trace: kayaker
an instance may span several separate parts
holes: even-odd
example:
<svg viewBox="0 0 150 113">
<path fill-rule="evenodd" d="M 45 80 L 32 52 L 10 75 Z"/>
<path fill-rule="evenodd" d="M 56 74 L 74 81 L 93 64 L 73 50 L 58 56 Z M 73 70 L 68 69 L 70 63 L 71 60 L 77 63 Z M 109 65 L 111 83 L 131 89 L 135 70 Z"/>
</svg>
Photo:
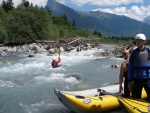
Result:
<svg viewBox="0 0 150 113">
<path fill-rule="evenodd" d="M 149 62 L 150 56 L 150 49 L 146 47 L 145 46 L 146 40 L 146 36 L 143 34 L 138 34 L 135 36 L 135 40 L 137 48 L 132 52 L 129 59 L 128 70 L 128 85 L 129 91 L 132 91 L 132 84 L 134 81 L 134 88 L 133 86 L 134 94 L 134 98 L 139 99 L 141 99 L 142 88 L 144 87 L 144 88 L 146 92 L 148 97 L 148 101 L 150 101 L 150 60 Z"/>
<path fill-rule="evenodd" d="M 124 58 L 125 61 L 121 63 L 121 65 L 119 77 L 119 92 L 120 92 L 124 91 L 124 95 L 125 97 L 129 97 L 130 95 L 130 91 L 128 89 L 128 80 L 127 79 L 128 75 L 127 71 L 128 63 L 130 56 L 130 51 L 125 49 L 124 51 L 123 49 L 122 56 L 120 57 Z M 122 86 L 123 81 L 123 77 L 124 79 L 124 90 Z"/>
<path fill-rule="evenodd" d="M 52 67 L 55 68 L 56 68 L 61 66 L 57 64 L 61 62 L 61 60 L 59 56 L 57 60 L 56 60 L 53 59 L 52 63 Z"/>
</svg>

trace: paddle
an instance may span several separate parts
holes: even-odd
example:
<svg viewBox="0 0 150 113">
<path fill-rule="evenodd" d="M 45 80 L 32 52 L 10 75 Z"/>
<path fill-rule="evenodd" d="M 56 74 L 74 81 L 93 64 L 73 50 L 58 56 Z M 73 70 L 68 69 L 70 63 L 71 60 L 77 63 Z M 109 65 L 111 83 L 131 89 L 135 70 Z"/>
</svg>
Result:
<svg viewBox="0 0 150 113">
<path fill-rule="evenodd" d="M 59 58 L 60 58 L 61 50 L 58 51 Z"/>
</svg>

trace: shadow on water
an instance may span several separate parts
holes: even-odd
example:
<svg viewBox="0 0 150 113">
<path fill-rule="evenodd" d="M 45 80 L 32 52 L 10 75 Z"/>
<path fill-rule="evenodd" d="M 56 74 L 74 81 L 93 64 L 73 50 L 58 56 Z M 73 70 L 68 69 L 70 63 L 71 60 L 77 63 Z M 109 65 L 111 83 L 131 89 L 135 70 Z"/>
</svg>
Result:
<svg viewBox="0 0 150 113">
<path fill-rule="evenodd" d="M 59 107 L 55 108 L 47 109 L 41 112 L 44 113 L 76 113 L 72 111 L 71 111 L 68 109 L 64 107 L 62 108 L 63 107 Z"/>
<path fill-rule="evenodd" d="M 22 77 L 12 77 L 14 78 L 10 78 L 10 80 L 13 84 L 14 83 L 18 85 L 22 85 L 29 80 L 26 79 L 28 78 Z"/>
<path fill-rule="evenodd" d="M 102 112 L 105 113 L 128 113 L 124 107 L 122 106 L 119 107 L 108 111 Z"/>
<path fill-rule="evenodd" d="M 48 109 L 45 111 L 41 113 L 50 113 L 51 110 L 51 113 L 59 113 L 57 112 L 62 113 L 76 113 L 74 111 L 68 110 L 70 109 L 59 107 L 61 108 L 57 108 L 56 110 L 56 108 L 49 110 Z M 98 113 L 128 113 L 125 109 L 125 107 L 124 109 L 122 105 L 121 107 L 113 109 L 108 111 L 100 112 Z"/>
</svg>

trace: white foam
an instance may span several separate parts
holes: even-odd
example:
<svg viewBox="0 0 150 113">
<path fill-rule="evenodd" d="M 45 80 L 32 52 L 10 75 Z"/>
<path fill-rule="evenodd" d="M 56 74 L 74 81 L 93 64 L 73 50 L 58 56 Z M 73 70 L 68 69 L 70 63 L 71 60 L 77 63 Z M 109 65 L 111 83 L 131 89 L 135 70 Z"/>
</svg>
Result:
<svg viewBox="0 0 150 113">
<path fill-rule="evenodd" d="M 4 81 L 0 80 L 0 87 L 14 87 L 16 85 L 10 81 Z"/>
<path fill-rule="evenodd" d="M 64 78 L 65 82 L 72 84 L 72 85 L 80 83 L 82 81 L 78 81 L 75 77 L 70 77 L 65 79 Z"/>
<path fill-rule="evenodd" d="M 62 73 L 52 73 L 48 76 L 41 76 L 43 75 L 39 76 L 38 76 L 34 78 L 34 82 L 37 82 L 35 83 L 40 84 L 52 82 L 58 82 L 59 80 L 60 84 L 62 82 L 73 84 L 76 84 L 81 82 L 81 79 L 80 81 L 78 80 L 74 77 L 67 77 L 67 75 Z"/>
<path fill-rule="evenodd" d="M 1 75 L 0 77 L 1 79 L 6 78 L 22 76 L 26 77 L 30 77 L 31 82 L 32 81 L 36 81 L 39 85 L 40 84 L 47 82 L 63 81 L 63 82 L 71 84 L 72 83 L 80 83 L 78 82 L 80 81 L 73 77 L 67 77 L 65 76 L 67 75 L 63 74 L 67 67 L 74 65 L 76 65 L 87 61 L 90 59 L 93 59 L 94 54 L 97 53 L 101 52 L 103 50 L 97 49 L 90 49 L 92 50 L 87 50 L 78 52 L 74 51 L 68 52 L 61 52 L 60 59 L 61 57 L 61 63 L 59 64 L 66 65 L 66 67 L 62 69 L 60 68 L 55 68 L 57 69 L 50 68 L 51 66 L 52 58 L 58 58 L 58 54 L 53 54 L 52 56 L 48 56 L 40 55 L 35 57 L 29 58 L 23 58 L 18 60 L 14 63 L 8 66 L 2 66 L 0 70 Z M 41 75 L 44 74 L 46 75 Z"/>
<path fill-rule="evenodd" d="M 25 113 L 28 113 L 38 112 L 38 109 L 44 105 L 44 101 L 37 103 L 28 105 L 24 105 L 23 103 L 18 104 L 27 112 Z"/>
</svg>

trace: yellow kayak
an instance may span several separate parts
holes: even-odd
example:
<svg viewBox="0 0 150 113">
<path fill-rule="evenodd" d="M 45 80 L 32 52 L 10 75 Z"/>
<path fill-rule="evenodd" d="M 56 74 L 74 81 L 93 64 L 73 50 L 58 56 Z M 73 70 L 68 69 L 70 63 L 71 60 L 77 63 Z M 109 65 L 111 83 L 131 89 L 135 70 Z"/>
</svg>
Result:
<svg viewBox="0 0 150 113">
<path fill-rule="evenodd" d="M 122 97 L 118 99 L 121 103 L 126 109 L 129 113 L 150 113 L 150 103 L 147 102 L 143 100 L 144 101 L 140 100 L 142 101 L 138 100 L 135 100 L 127 98 Z"/>
<path fill-rule="evenodd" d="M 76 112 L 77 113 L 99 113 L 105 111 L 111 110 L 121 106 L 120 102 L 118 100 L 118 96 L 120 96 L 123 94 L 118 93 L 118 85 L 119 84 L 105 87 L 91 89 L 78 91 L 61 91 L 55 88 L 54 87 L 54 91 L 56 95 L 62 104 L 72 111 Z M 146 94 L 144 90 L 143 90 L 142 94 L 142 98 L 146 98 Z M 103 93 L 103 95 L 100 95 L 102 94 L 98 92 L 98 89 L 101 89 Z M 104 93 L 105 91 L 105 95 Z"/>
<path fill-rule="evenodd" d="M 115 94 L 113 93 L 118 93 L 118 90 L 119 84 L 115 84 L 115 85 L 108 86 L 97 88 L 83 90 L 71 91 L 65 91 L 59 90 L 55 88 L 54 87 L 54 91 L 56 95 L 62 104 L 69 109 L 74 112 L 79 113 L 99 113 L 99 112 L 115 108 L 119 106 L 119 102 L 117 97 L 109 95 L 103 96 L 98 92 L 98 89 L 105 90 L 103 91 L 109 92 Z"/>
<path fill-rule="evenodd" d="M 85 112 L 99 112 L 108 110 L 119 107 L 119 103 L 117 99 L 117 97 L 109 95 L 102 96 L 98 97 L 100 96 L 90 97 L 74 96 L 75 95 L 64 94 L 65 97 L 70 103 L 71 104 L 82 112 L 84 111 Z"/>
</svg>

